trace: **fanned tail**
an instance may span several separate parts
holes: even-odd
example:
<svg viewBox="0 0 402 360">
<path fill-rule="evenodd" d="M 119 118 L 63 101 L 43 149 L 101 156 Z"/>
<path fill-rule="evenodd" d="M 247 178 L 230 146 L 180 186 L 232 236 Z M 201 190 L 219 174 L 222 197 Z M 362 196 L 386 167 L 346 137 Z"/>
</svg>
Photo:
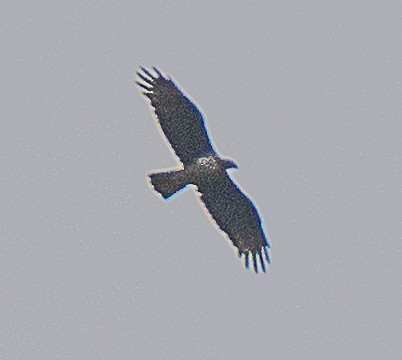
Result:
<svg viewBox="0 0 402 360">
<path fill-rule="evenodd" d="M 181 190 L 188 184 L 187 179 L 186 172 L 183 170 L 176 170 L 178 171 L 173 171 L 154 173 L 148 174 L 155 191 L 162 195 L 164 199 L 168 199 L 177 192 Z"/>
</svg>

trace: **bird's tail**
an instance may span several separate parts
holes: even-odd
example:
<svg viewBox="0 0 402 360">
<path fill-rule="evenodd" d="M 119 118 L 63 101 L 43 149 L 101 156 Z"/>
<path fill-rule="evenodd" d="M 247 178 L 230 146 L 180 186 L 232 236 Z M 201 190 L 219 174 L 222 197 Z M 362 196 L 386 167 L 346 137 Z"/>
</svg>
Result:
<svg viewBox="0 0 402 360">
<path fill-rule="evenodd" d="M 163 196 L 163 198 L 167 199 L 177 192 L 184 188 L 188 184 L 186 171 L 182 170 L 176 170 L 178 171 L 173 171 L 154 173 L 148 174 L 148 175 L 155 190 Z"/>
</svg>

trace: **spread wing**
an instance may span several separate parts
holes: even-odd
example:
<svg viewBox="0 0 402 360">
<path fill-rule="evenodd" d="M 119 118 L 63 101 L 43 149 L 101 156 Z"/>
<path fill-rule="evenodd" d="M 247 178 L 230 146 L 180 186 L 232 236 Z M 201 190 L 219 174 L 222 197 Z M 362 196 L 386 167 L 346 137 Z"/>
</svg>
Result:
<svg viewBox="0 0 402 360">
<path fill-rule="evenodd" d="M 206 180 L 201 184 L 197 184 L 198 190 L 201 194 L 201 199 L 207 209 L 221 230 L 227 234 L 229 238 L 238 249 L 240 258 L 244 253 L 246 267 L 249 268 L 249 259 L 250 253 L 252 259 L 255 272 L 258 272 L 257 257 L 259 257 L 262 270 L 265 272 L 265 260 L 269 265 L 270 261 L 268 250 L 270 246 L 263 231 L 260 218 L 256 208 L 250 199 L 239 189 L 226 172 L 218 177 L 214 177 L 211 181 Z"/>
<path fill-rule="evenodd" d="M 188 165 L 194 162 L 195 160 L 208 154 L 215 154 L 207 133 L 202 115 L 198 109 L 178 88 L 171 79 L 165 78 L 158 69 L 154 68 L 156 76 L 143 67 L 141 72 L 136 73 L 143 82 L 137 82 L 138 85 L 145 90 L 144 95 L 150 99 L 162 129 L 166 137 L 176 154 L 184 165 Z"/>
</svg>

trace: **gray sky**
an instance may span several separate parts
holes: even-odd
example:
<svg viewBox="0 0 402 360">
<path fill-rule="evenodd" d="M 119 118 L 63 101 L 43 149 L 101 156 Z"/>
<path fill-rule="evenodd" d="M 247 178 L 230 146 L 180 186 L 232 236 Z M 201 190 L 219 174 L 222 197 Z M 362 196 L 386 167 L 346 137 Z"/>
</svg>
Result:
<svg viewBox="0 0 402 360">
<path fill-rule="evenodd" d="M 119 1 L 54 2 L 3 1 L 0 6 L 1 73 L 0 172 L 1 199 L 0 204 L 0 359 L 242 359 L 396 359 L 401 355 L 402 301 L 401 221 L 402 11 L 401 1 L 353 1 L 321 2 L 302 0 L 244 3 L 233 6 L 233 2 Z M 150 109 L 133 82 L 138 65 L 155 65 L 174 78 L 204 111 L 211 136 L 219 151 L 240 164 L 233 176 L 260 207 L 272 246 L 272 264 L 264 276 L 245 270 L 229 244 L 206 217 L 190 190 L 165 203 L 148 188 L 145 173 L 176 164 L 155 126 Z"/>
</svg>

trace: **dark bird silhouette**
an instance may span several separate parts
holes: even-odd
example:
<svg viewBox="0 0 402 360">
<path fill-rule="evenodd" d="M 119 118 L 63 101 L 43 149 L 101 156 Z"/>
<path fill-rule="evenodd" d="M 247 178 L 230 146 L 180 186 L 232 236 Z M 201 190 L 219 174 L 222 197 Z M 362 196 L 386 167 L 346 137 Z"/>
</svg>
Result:
<svg viewBox="0 0 402 360">
<path fill-rule="evenodd" d="M 258 270 L 258 258 L 262 272 L 267 271 L 265 262 L 270 263 L 270 257 L 268 251 L 270 246 L 262 228 L 260 217 L 252 201 L 241 191 L 228 174 L 227 170 L 238 166 L 231 160 L 220 157 L 214 149 L 209 139 L 202 115 L 193 102 L 188 99 L 171 79 L 163 75 L 157 68 L 153 67 L 153 72 L 141 67 L 141 71 L 137 72 L 138 78 L 136 82 L 142 89 L 145 96 L 149 98 L 162 130 L 182 164 L 182 168 L 169 171 L 152 173 L 148 175 L 155 190 L 167 199 L 190 184 L 196 185 L 201 200 L 217 225 L 228 237 L 237 248 L 239 257 L 244 257 L 247 269 L 251 259 L 256 274 Z"/>
</svg>

